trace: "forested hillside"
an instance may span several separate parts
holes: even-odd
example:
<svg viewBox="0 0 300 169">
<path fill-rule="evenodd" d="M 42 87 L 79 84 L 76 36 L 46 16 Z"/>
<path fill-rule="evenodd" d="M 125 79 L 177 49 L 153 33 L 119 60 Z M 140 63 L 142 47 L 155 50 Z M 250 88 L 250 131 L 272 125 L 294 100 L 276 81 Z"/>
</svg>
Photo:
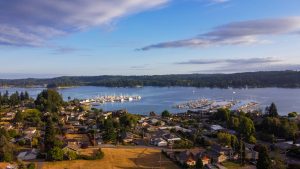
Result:
<svg viewBox="0 0 300 169">
<path fill-rule="evenodd" d="M 229 74 L 191 74 L 169 75 L 138 76 L 110 76 L 106 75 L 100 76 L 66 76 L 54 78 L 44 79 L 22 79 L 10 80 L 4 79 L 0 80 L 0 86 L 17 86 L 21 87 L 40 86 L 48 85 L 53 86 L 63 87 L 72 86 L 81 86 L 85 85 L 94 86 L 121 87 L 150 86 L 182 86 L 205 87 L 217 87 L 222 88 L 233 87 L 237 88 L 244 87 L 300 87 L 300 72 L 296 71 L 271 71 L 267 72 L 252 72 Z"/>
</svg>

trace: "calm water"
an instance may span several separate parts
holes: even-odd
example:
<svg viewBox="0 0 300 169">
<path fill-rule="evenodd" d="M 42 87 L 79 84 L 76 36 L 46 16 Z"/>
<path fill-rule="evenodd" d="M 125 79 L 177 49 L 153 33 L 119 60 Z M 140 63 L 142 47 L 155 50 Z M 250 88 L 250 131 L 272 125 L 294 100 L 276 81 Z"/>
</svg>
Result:
<svg viewBox="0 0 300 169">
<path fill-rule="evenodd" d="M 82 87 L 77 87 L 73 88 L 61 89 L 59 91 L 63 96 L 66 101 L 68 97 L 81 99 L 90 98 L 100 95 L 140 95 L 143 99 L 135 102 L 113 103 L 107 103 L 98 107 L 108 110 L 126 109 L 132 113 L 141 113 L 139 114 L 147 113 L 151 111 L 160 112 L 167 109 L 173 112 L 179 112 L 183 110 L 173 109 L 172 106 L 178 103 L 184 102 L 201 98 L 216 99 L 224 99 L 229 100 L 233 99 L 244 100 L 253 100 L 259 102 L 263 108 L 273 102 L 275 102 L 281 115 L 293 111 L 300 112 L 300 89 L 270 88 L 240 89 L 219 89 L 184 87 L 154 87 L 132 88 L 120 88 L 98 87 L 84 86 Z M 35 98 L 36 96 L 43 88 L 0 88 L 0 92 L 4 93 L 6 89 L 10 92 L 21 91 L 27 90 L 31 96 Z M 232 94 L 234 90 L 235 94 Z"/>
</svg>

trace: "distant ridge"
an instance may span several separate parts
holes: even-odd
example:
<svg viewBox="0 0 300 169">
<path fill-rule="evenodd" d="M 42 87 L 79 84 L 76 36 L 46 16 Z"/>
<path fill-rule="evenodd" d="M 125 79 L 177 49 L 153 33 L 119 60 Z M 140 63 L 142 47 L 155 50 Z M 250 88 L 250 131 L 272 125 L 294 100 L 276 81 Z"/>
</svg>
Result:
<svg viewBox="0 0 300 169">
<path fill-rule="evenodd" d="M 158 86 L 165 87 L 169 86 L 198 87 L 211 87 L 226 88 L 231 87 L 235 88 L 256 87 L 262 88 L 265 87 L 300 88 L 300 71 L 262 71 L 260 72 L 251 72 L 227 74 L 185 74 L 163 75 L 155 75 L 133 76 L 115 76 L 111 75 L 93 76 L 64 76 L 53 78 L 49 78 L 39 79 L 35 78 L 19 79 L 0 79 L 0 87 L 23 87 L 46 86 L 48 85 L 60 87 L 81 86 L 95 86 L 118 87 L 126 87 L 149 86 Z"/>
</svg>

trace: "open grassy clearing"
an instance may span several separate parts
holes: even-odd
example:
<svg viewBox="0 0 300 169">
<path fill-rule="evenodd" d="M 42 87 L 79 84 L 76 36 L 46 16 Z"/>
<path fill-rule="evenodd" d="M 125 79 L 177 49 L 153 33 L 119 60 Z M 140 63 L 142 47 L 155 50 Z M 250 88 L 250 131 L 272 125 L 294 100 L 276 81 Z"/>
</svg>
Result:
<svg viewBox="0 0 300 169">
<path fill-rule="evenodd" d="M 70 161 L 54 162 L 46 162 L 38 166 L 42 166 L 42 169 L 129 169 L 152 168 L 159 168 L 160 164 L 160 150 L 156 149 L 146 148 L 103 148 L 102 150 L 105 154 L 104 158 L 100 160 L 89 161 L 81 160 Z M 165 157 L 166 156 L 161 155 L 161 163 L 162 169 L 179 169 L 179 167 L 171 161 Z"/>
</svg>

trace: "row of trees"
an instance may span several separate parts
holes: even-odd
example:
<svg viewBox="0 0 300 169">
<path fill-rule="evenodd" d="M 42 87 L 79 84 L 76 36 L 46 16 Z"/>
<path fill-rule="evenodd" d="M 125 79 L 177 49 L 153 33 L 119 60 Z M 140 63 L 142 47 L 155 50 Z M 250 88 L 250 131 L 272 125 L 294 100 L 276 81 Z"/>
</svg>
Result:
<svg viewBox="0 0 300 169">
<path fill-rule="evenodd" d="M 138 86 L 183 86 L 206 87 L 218 87 L 222 88 L 235 87 L 281 87 L 300 87 L 300 72 L 296 71 L 269 71 L 267 72 L 250 72 L 246 73 L 226 74 L 196 74 L 174 75 L 165 75 L 143 76 L 95 76 L 61 77 L 49 79 L 29 79 L 7 80 L 0 80 L 0 86 L 10 85 L 17 86 L 26 86 L 39 85 L 50 84 L 49 87 L 64 86 L 86 85 L 103 86 L 113 87 Z"/>
<path fill-rule="evenodd" d="M 15 106 L 21 103 L 22 102 L 30 99 L 30 97 L 27 91 L 19 93 L 17 90 L 15 93 L 14 93 L 10 95 L 8 91 L 6 91 L 3 95 L 0 91 L 0 107 L 5 105 L 10 106 Z"/>
</svg>

